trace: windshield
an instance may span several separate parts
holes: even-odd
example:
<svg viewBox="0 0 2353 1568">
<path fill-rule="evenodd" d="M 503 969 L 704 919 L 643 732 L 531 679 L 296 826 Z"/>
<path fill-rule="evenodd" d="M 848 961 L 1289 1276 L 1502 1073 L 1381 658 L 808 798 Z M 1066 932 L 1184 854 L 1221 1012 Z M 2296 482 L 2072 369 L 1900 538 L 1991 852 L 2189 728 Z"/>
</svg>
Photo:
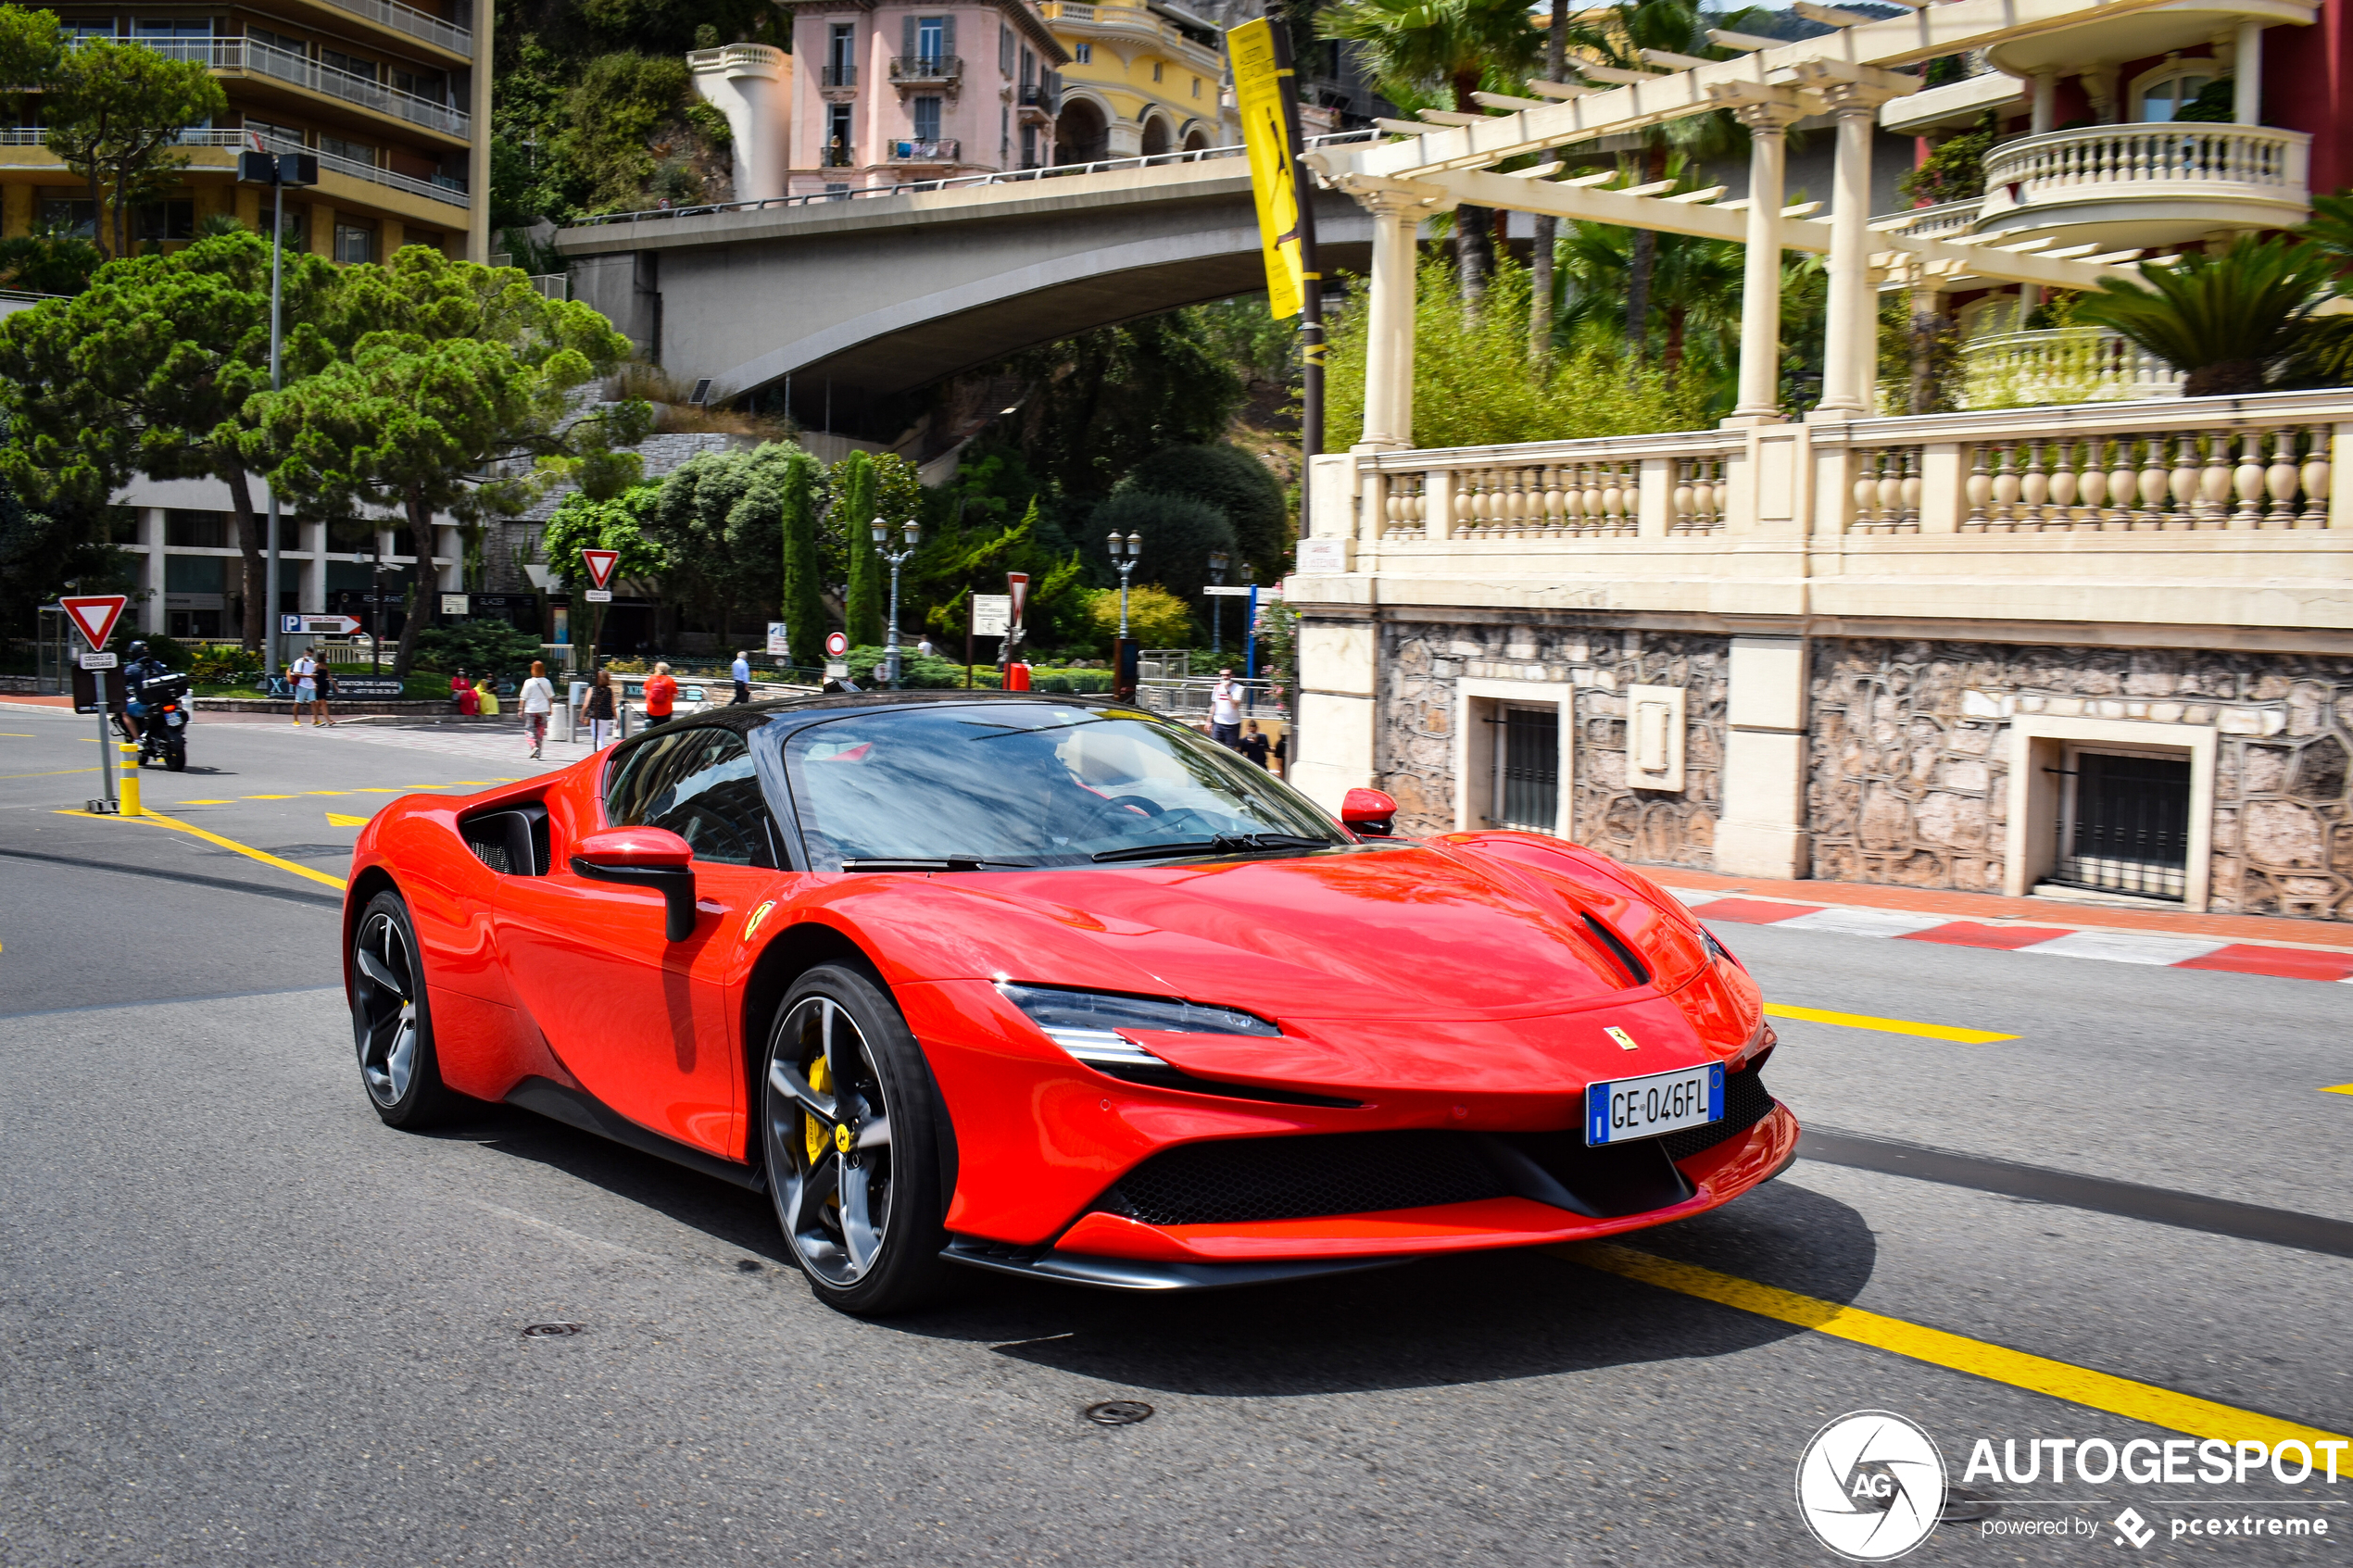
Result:
<svg viewBox="0 0 2353 1568">
<path fill-rule="evenodd" d="M 1002 867 L 1088 864 L 1101 859 L 1151 859 L 1153 846 L 1167 846 L 1169 854 L 1331 847 L 1353 842 L 1310 802 L 1251 762 L 1198 734 L 1130 709 L 1009 704 L 891 709 L 813 724 L 791 735 L 783 751 L 810 864 L 819 871 L 858 870 L 862 862 L 976 861 Z"/>
</svg>

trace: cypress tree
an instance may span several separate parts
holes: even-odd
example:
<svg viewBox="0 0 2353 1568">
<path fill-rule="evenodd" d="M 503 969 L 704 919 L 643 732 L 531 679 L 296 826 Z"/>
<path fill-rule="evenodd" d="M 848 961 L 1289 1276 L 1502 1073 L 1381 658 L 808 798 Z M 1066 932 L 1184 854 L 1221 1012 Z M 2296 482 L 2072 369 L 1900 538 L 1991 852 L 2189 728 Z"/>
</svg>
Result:
<svg viewBox="0 0 2353 1568">
<path fill-rule="evenodd" d="M 826 629 L 817 525 L 823 474 L 819 462 L 806 453 L 795 453 L 784 478 L 782 504 L 782 539 L 783 556 L 781 619 L 786 622 L 793 659 L 804 663 L 818 663 Z"/>
<path fill-rule="evenodd" d="M 877 500 L 876 473 L 871 455 L 855 451 L 834 466 L 833 478 L 837 503 L 837 511 L 845 533 L 849 571 L 845 607 L 848 637 L 853 647 L 879 646 L 886 639 L 885 603 L 887 570 L 870 535 Z"/>
</svg>

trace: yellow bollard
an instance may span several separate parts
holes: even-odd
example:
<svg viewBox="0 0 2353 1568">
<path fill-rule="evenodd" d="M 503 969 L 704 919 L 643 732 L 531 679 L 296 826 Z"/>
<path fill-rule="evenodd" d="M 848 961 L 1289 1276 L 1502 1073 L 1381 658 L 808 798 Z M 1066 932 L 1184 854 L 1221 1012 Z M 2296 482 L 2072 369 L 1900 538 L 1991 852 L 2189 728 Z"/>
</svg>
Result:
<svg viewBox="0 0 2353 1568">
<path fill-rule="evenodd" d="M 139 759 L 139 745 L 134 742 L 122 742 L 119 747 L 122 756 L 120 814 L 128 817 L 143 816 Z"/>
</svg>

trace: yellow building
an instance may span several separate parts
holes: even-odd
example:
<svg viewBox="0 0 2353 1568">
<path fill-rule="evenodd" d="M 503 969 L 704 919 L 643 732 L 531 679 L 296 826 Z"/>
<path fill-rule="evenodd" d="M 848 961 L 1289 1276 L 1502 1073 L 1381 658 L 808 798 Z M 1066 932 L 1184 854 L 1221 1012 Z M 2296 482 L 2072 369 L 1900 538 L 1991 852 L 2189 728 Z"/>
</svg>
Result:
<svg viewBox="0 0 2353 1568">
<path fill-rule="evenodd" d="M 1222 31 L 1214 22 L 1166 4 L 1088 4 L 1076 0 L 1049 0 L 1039 7 L 1053 36 L 1073 56 L 1061 72 L 1061 107 L 1056 119 L 1055 162 L 1063 165 L 1236 144 L 1239 140 L 1239 122 L 1230 106 Z"/>
<path fill-rule="evenodd" d="M 235 182 L 236 155 L 257 137 L 268 151 L 311 151 L 321 166 L 317 187 L 287 194 L 286 215 L 306 249 L 346 261 L 382 260 L 403 244 L 432 244 L 455 258 L 487 259 L 490 8 L 462 0 L 273 0 L 266 11 L 233 5 L 199 9 L 181 4 L 118 10 L 57 6 L 62 22 L 77 36 L 112 38 L 207 63 L 227 94 L 227 112 L 182 137 L 191 159 L 178 189 L 140 209 L 133 230 L 142 243 L 184 241 L 208 215 L 232 212 L 255 229 L 266 228 L 267 188 Z M 39 225 L 82 225 L 93 218 L 88 191 L 43 144 L 37 124 L 0 130 L 0 236 L 21 236 Z M 37 96 L 23 118 L 36 119 Z"/>
</svg>

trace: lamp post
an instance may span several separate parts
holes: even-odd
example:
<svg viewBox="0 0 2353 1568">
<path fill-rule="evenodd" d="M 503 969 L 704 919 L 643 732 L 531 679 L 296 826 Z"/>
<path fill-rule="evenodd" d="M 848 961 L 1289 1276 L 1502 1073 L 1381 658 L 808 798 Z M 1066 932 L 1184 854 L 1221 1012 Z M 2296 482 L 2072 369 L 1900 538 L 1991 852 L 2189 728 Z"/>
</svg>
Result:
<svg viewBox="0 0 2353 1568">
<path fill-rule="evenodd" d="M 370 534 L 371 547 L 363 552 L 354 552 L 355 562 L 364 560 L 371 565 L 371 580 L 369 626 L 371 646 L 371 674 L 381 674 L 381 649 L 383 632 L 384 596 L 382 589 L 382 571 L 384 563 L 383 533 L 375 530 Z"/>
<path fill-rule="evenodd" d="M 304 187 L 315 185 L 319 180 L 317 156 L 307 153 L 274 155 L 258 149 L 239 155 L 238 182 L 264 183 L 271 188 L 271 252 L 269 356 L 271 390 L 282 388 L 282 311 L 283 191 L 286 186 Z M 267 608 L 265 618 L 266 669 L 275 671 L 280 666 L 280 506 L 278 495 L 272 484 L 268 500 L 265 595 Z"/>
<path fill-rule="evenodd" d="M 1223 584 L 1230 558 L 1225 551 L 1212 551 L 1208 558 L 1209 576 L 1212 586 L 1219 586 Z M 1213 661 L 1222 656 L 1222 596 L 1212 595 L 1213 622 Z"/>
<path fill-rule="evenodd" d="M 887 680 L 895 688 L 900 679 L 900 651 L 899 628 L 900 568 L 915 550 L 921 540 L 921 525 L 912 519 L 903 525 L 904 548 L 894 552 L 887 547 L 891 530 L 885 519 L 877 517 L 871 521 L 872 541 L 880 548 L 891 570 L 888 633 L 886 654 Z"/>
<path fill-rule="evenodd" d="M 1119 624 L 1114 650 L 1113 691 L 1121 699 L 1132 699 L 1135 694 L 1137 659 L 1129 634 L 1129 591 L 1132 573 L 1140 558 L 1141 539 L 1139 532 L 1122 535 L 1114 530 L 1108 536 L 1108 546 L 1112 559 L 1120 578 Z"/>
</svg>

